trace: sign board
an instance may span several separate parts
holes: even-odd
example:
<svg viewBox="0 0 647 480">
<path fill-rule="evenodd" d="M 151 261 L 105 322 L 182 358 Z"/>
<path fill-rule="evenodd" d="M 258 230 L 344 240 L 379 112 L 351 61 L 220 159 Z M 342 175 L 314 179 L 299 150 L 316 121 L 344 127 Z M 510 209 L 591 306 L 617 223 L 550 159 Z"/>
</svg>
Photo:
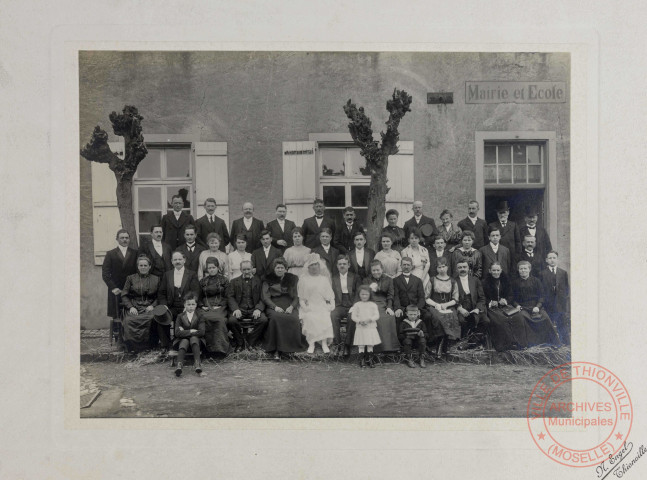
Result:
<svg viewBox="0 0 647 480">
<path fill-rule="evenodd" d="M 501 81 L 466 81 L 465 103 L 470 104 L 526 103 L 565 103 L 567 100 L 566 82 L 523 82 Z"/>
</svg>

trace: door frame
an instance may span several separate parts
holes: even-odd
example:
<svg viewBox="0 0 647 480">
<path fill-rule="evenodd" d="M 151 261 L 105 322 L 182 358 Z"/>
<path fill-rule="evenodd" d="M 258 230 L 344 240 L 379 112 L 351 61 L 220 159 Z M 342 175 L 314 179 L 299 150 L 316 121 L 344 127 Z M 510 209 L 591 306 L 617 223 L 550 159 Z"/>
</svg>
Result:
<svg viewBox="0 0 647 480">
<path fill-rule="evenodd" d="M 557 206 L 556 157 L 556 131 L 475 131 L 476 183 L 475 187 L 476 199 L 485 209 L 484 158 L 484 146 L 487 141 L 505 140 L 510 141 L 546 141 L 545 153 L 547 160 L 545 167 L 545 220 L 549 234 L 552 239 L 557 239 L 557 217 L 556 210 Z"/>
</svg>

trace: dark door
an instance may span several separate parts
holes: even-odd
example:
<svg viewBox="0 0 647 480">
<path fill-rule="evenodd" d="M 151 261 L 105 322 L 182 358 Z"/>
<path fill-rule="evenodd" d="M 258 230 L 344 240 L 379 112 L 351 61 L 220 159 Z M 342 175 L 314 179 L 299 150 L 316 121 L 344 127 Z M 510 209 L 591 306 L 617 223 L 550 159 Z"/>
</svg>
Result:
<svg viewBox="0 0 647 480">
<path fill-rule="evenodd" d="M 509 219 L 514 222 L 520 225 L 524 225 L 524 214 L 526 206 L 530 205 L 536 207 L 538 211 L 538 224 L 546 228 L 544 209 L 544 202 L 545 188 L 535 189 L 503 189 L 499 190 L 493 189 L 485 189 L 485 219 L 488 224 L 497 220 L 496 208 L 500 201 L 507 200 L 510 207 L 510 212 Z"/>
</svg>

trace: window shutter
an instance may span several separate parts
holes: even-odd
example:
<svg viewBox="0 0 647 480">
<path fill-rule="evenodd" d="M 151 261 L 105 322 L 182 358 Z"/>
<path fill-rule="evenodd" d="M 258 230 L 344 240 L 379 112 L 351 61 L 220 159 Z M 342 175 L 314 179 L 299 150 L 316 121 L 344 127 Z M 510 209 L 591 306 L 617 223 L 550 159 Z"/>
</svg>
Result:
<svg viewBox="0 0 647 480">
<path fill-rule="evenodd" d="M 93 220 L 94 258 L 95 265 L 101 265 L 107 251 L 116 247 L 115 234 L 121 227 L 121 221 L 117 204 L 116 189 L 117 183 L 114 174 L 106 164 L 91 162 L 92 190 Z M 125 144 L 122 140 L 115 142 L 108 142 L 111 151 L 123 160 L 125 151 Z"/>
<path fill-rule="evenodd" d="M 211 197 L 215 199 L 217 203 L 216 213 L 229 227 L 228 183 L 227 142 L 196 142 L 193 146 L 195 173 L 195 183 L 196 219 L 205 215 L 204 204 L 205 199 Z"/>
<path fill-rule="evenodd" d="M 287 208 L 287 218 L 295 222 L 298 226 L 302 225 L 304 219 L 312 215 L 312 204 L 316 196 L 316 185 L 317 177 L 315 156 L 316 142 L 312 141 L 299 141 L 295 142 L 285 141 L 283 145 L 283 198 Z"/>
<path fill-rule="evenodd" d="M 389 157 L 388 171 L 387 172 L 389 191 L 386 198 L 386 210 L 393 208 L 399 211 L 398 225 L 402 227 L 405 221 L 412 216 L 412 204 L 414 200 L 414 141 L 400 141 L 398 145 L 399 151 L 397 155 L 393 155 Z M 384 225 L 388 224 L 385 218 Z"/>
</svg>

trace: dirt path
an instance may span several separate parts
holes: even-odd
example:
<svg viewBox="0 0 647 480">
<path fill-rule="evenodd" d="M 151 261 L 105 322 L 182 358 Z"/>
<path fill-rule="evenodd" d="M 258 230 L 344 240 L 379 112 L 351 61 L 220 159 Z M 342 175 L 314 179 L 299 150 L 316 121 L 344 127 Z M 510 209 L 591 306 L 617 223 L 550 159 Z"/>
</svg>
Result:
<svg viewBox="0 0 647 480">
<path fill-rule="evenodd" d="M 373 369 L 359 369 L 356 364 L 329 362 L 314 362 L 226 361 L 205 364 L 203 376 L 198 377 L 189 366 L 182 377 L 176 378 L 168 363 L 136 366 L 106 362 L 84 365 L 86 372 L 101 388 L 103 398 L 112 402 L 108 405 L 99 398 L 91 408 L 81 410 L 81 417 L 369 417 L 524 417 L 529 394 L 536 382 L 549 369 L 545 367 L 523 367 L 501 364 L 491 366 L 462 364 L 432 364 L 426 369 L 411 369 L 404 365 L 385 364 Z M 123 402 L 114 402 L 115 390 L 122 392 Z"/>
</svg>

